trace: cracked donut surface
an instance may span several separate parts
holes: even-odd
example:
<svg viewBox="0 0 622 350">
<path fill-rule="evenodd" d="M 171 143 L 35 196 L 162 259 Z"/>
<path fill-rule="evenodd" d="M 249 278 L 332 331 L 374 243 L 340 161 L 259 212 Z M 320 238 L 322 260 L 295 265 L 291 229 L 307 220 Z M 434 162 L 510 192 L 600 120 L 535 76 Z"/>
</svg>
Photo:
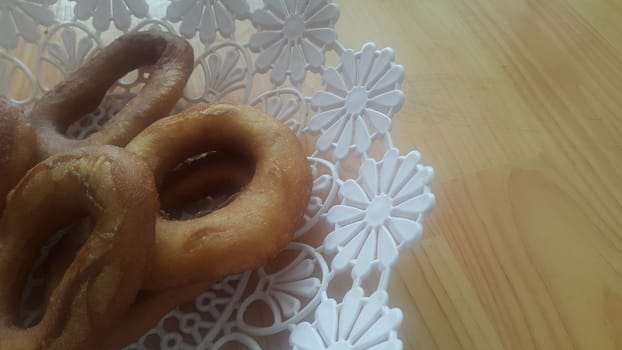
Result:
<svg viewBox="0 0 622 350">
<path fill-rule="evenodd" d="M 51 157 L 38 164 L 25 175 L 7 198 L 6 207 L 0 219 L 0 311 L 0 349 L 74 349 L 97 348 L 97 343 L 121 319 L 135 299 L 150 264 L 155 237 L 155 216 L 158 209 L 157 194 L 152 173 L 140 159 L 123 149 L 112 146 L 100 146 L 83 148 Z M 42 318 L 38 325 L 25 329 L 20 327 L 18 312 L 19 302 L 27 276 L 47 239 L 59 229 L 85 215 L 91 216 L 95 222 L 94 229 L 53 290 Z"/>
</svg>

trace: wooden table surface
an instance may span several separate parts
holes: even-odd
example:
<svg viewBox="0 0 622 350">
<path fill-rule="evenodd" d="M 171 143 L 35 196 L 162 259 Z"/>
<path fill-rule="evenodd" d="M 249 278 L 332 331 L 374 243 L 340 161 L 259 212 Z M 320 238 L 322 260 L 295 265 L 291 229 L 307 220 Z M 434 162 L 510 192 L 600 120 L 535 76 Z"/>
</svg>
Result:
<svg viewBox="0 0 622 350">
<path fill-rule="evenodd" d="M 391 303 L 405 311 L 401 335 L 406 349 L 622 349 L 622 0 L 436 0 L 372 1 L 340 0 L 341 16 L 338 26 L 339 37 L 348 47 L 360 47 L 367 39 L 395 49 L 397 61 L 405 66 L 405 105 L 395 118 L 394 137 L 401 150 L 420 149 L 425 163 L 434 167 L 437 176 L 433 187 L 438 203 L 425 223 L 424 238 L 416 248 L 402 253 L 390 285 Z"/>
<path fill-rule="evenodd" d="M 389 286 L 391 303 L 405 312 L 401 334 L 405 349 L 431 350 L 438 349 L 584 349 L 595 350 L 622 349 L 622 0 L 338 0 L 342 14 L 337 26 L 340 40 L 348 47 L 359 48 L 367 41 L 395 48 L 396 60 L 407 69 L 403 87 L 407 101 L 394 120 L 394 142 L 403 150 L 421 150 L 426 164 L 435 167 L 436 177 L 433 190 L 437 198 L 436 207 L 425 223 L 424 237 L 418 246 L 402 253 Z"/>
</svg>

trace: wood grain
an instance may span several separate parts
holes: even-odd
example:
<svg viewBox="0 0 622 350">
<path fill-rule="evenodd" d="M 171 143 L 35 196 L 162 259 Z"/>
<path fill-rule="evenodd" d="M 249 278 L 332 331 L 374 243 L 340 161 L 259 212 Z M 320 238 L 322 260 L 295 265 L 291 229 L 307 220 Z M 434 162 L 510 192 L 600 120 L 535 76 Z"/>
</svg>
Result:
<svg viewBox="0 0 622 350">
<path fill-rule="evenodd" d="M 401 334 L 406 349 L 592 349 L 605 350 L 622 348 L 622 0 L 338 0 L 342 14 L 337 26 L 340 40 L 348 47 L 359 48 L 367 41 L 395 48 L 397 61 L 406 67 L 405 91 L 407 100 L 395 119 L 393 133 L 396 144 L 403 150 L 419 149 L 426 164 L 435 167 L 437 206 L 425 224 L 424 238 L 418 246 L 402 253 L 390 284 L 391 305 L 403 308 L 404 318 Z M 25 60 L 33 59 L 31 51 L 20 52 Z"/>
<path fill-rule="evenodd" d="M 360 1 L 341 1 L 340 40 L 355 48 L 369 40 L 395 48 L 397 60 L 406 67 L 406 104 L 395 118 L 394 136 L 400 149 L 419 149 L 426 163 L 435 167 L 437 206 L 426 222 L 423 242 L 402 254 L 390 286 L 391 303 L 404 309 L 404 320 L 401 335 L 407 349 L 622 349 L 622 2 L 567 0 L 466 0 Z"/>
</svg>

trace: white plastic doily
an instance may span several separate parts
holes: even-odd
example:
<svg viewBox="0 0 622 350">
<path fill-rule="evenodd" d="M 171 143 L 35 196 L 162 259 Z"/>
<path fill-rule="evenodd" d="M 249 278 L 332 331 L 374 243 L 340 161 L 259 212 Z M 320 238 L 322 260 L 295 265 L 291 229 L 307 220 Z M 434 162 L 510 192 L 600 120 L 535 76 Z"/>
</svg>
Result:
<svg viewBox="0 0 622 350">
<path fill-rule="evenodd" d="M 404 73 L 403 67 L 394 63 L 394 50 L 369 43 L 357 51 L 344 48 L 334 28 L 340 14 L 337 5 L 327 0 L 273 0 L 255 1 L 235 0 L 0 0 L 0 96 L 28 109 L 38 97 L 122 32 L 141 30 L 162 30 L 183 35 L 195 48 L 195 70 L 178 108 L 201 101 L 223 101 L 252 104 L 288 124 L 311 149 L 309 160 L 315 179 L 304 225 L 273 267 L 231 276 L 195 299 L 195 304 L 175 309 L 163 318 L 158 325 L 126 349 L 216 349 L 237 348 L 260 349 L 402 349 L 397 332 L 403 319 L 400 309 L 388 307 L 387 285 L 390 271 L 401 250 L 416 243 L 422 235 L 422 220 L 436 202 L 428 186 L 434 175 L 432 168 L 420 164 L 420 154 L 414 151 L 404 154 L 394 147 L 391 138 L 392 119 L 403 103 L 404 95 L 400 88 Z M 68 134 L 81 138 L 106 121 L 141 86 L 148 71 L 142 71 L 120 80 L 97 110 L 68 129 Z M 26 63 L 21 55 L 29 49 L 37 51 L 36 57 Z M 22 95 L 13 95 L 16 85 Z"/>
</svg>

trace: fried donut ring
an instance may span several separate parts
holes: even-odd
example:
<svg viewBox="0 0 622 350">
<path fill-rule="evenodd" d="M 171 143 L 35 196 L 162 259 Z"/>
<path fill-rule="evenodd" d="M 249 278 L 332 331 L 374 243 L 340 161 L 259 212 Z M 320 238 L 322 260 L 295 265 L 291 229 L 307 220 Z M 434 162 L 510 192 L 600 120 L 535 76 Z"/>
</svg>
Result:
<svg viewBox="0 0 622 350">
<path fill-rule="evenodd" d="M 157 209 L 157 194 L 152 173 L 141 160 L 122 149 L 110 146 L 84 148 L 52 157 L 32 168 L 18 184 L 8 197 L 5 210 L 0 220 L 0 312 L 0 349 L 77 349 L 96 348 L 104 333 L 112 327 L 133 303 L 149 265 L 155 236 L 155 220 Z M 24 329 L 19 327 L 18 306 L 27 275 L 48 237 L 65 224 L 85 215 L 90 215 L 96 222 L 93 231 L 55 289 L 41 321 L 35 327 Z"/>
<path fill-rule="evenodd" d="M 252 174 L 248 166 L 240 160 L 225 154 L 211 154 L 189 164 L 185 164 L 174 171 L 168 174 L 160 193 L 160 208 L 163 216 L 169 216 L 169 211 L 179 211 L 190 203 L 206 197 L 221 194 L 227 195 L 236 192 L 250 180 Z M 54 289 L 58 284 L 67 268 L 73 260 L 76 253 L 88 238 L 88 233 L 92 224 L 85 220 L 81 220 L 75 224 L 68 231 L 52 249 L 48 258 L 42 267 L 46 270 L 46 281 L 41 302 L 45 306 Z"/>
<path fill-rule="evenodd" d="M 312 177 L 302 146 L 293 132 L 276 119 L 248 106 L 223 105 L 197 105 L 175 116 L 162 119 L 149 126 L 127 145 L 127 149 L 143 158 L 152 170 L 158 185 L 162 183 L 168 171 L 187 158 L 213 150 L 245 154 L 255 162 L 255 171 L 252 179 L 236 198 L 226 206 L 205 216 L 183 221 L 171 221 L 159 216 L 156 226 L 156 242 L 152 272 L 147 276 L 143 289 L 160 289 L 187 285 L 207 280 L 219 280 L 225 276 L 261 266 L 275 256 L 292 238 L 294 231 L 302 222 L 311 191 Z"/>
<path fill-rule="evenodd" d="M 193 51 L 191 45 L 183 38 L 166 33 L 152 32 L 132 32 L 119 37 L 47 94 L 36 104 L 32 112 L 32 120 L 37 133 L 38 143 L 38 156 L 40 160 L 54 154 L 72 149 L 78 146 L 107 144 L 124 146 L 143 129 L 157 119 L 168 115 L 180 97 L 193 69 Z M 75 140 L 67 138 L 64 133 L 70 124 L 84 115 L 96 109 L 109 88 L 112 84 L 131 70 L 148 65 L 154 65 L 148 80 L 137 96 L 132 99 L 99 131 L 82 140 Z"/>
<path fill-rule="evenodd" d="M 192 162 L 185 162 L 167 175 L 160 193 L 160 203 L 161 209 L 175 211 L 191 202 L 198 200 L 208 195 L 227 194 L 237 191 L 249 181 L 252 176 L 252 171 L 243 159 L 239 159 L 233 155 L 214 152 Z M 117 350 L 138 339 L 157 323 L 164 315 L 177 306 L 193 300 L 196 296 L 208 290 L 213 282 L 203 282 L 184 287 L 152 292 L 148 291 L 139 292 L 137 300 L 114 328 L 102 349 Z M 43 303 L 47 302 L 49 297 L 86 238 L 85 234 L 89 223 L 82 219 L 52 250 L 46 265 L 48 272 L 43 294 Z"/>
<path fill-rule="evenodd" d="M 13 107 L 0 100 L 0 214 L 2 213 L 6 197 L 9 192 L 19 181 L 35 162 L 36 156 L 36 140 L 34 131 L 29 122 L 18 108 Z"/>
</svg>

